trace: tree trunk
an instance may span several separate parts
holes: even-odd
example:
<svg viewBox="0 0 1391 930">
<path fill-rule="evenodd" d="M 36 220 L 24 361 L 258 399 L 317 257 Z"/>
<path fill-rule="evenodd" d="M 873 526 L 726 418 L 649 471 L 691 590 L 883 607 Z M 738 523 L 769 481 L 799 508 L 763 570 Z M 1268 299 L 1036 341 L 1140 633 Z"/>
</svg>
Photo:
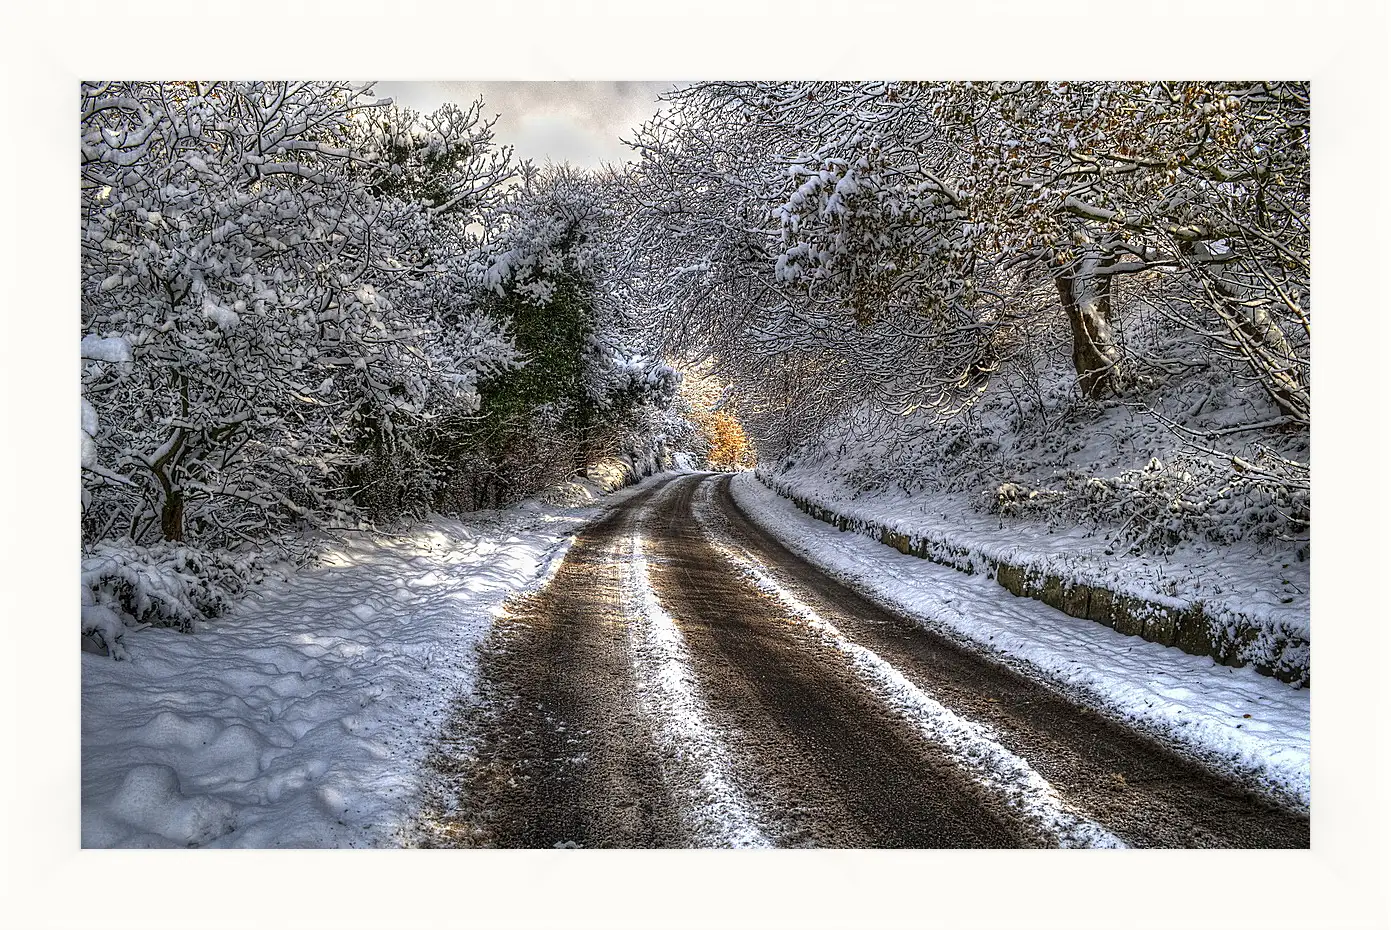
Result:
<svg viewBox="0 0 1391 930">
<path fill-rule="evenodd" d="M 161 530 L 166 541 L 175 542 L 182 542 L 184 538 L 184 498 L 181 491 L 174 489 L 167 492 L 161 510 Z"/>
<path fill-rule="evenodd" d="M 1112 275 L 1099 273 L 1100 258 L 1089 254 L 1083 258 L 1076 269 L 1062 272 L 1055 279 L 1063 308 L 1071 327 L 1073 339 L 1073 361 L 1079 384 L 1085 396 L 1097 399 L 1107 393 L 1120 393 L 1119 382 L 1121 355 L 1111 322 L 1111 301 Z"/>
</svg>

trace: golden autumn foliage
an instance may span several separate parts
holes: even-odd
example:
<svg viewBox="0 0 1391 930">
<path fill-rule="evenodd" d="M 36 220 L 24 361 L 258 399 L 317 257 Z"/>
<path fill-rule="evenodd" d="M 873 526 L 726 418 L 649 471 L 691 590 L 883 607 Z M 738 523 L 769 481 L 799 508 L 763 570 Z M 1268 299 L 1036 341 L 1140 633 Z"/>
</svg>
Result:
<svg viewBox="0 0 1391 930">
<path fill-rule="evenodd" d="M 756 463 L 756 456 L 737 414 L 736 404 L 730 400 L 731 386 L 713 374 L 713 364 L 708 361 L 684 367 L 682 378 L 673 408 L 698 435 L 690 437 L 689 451 L 704 456 L 709 467 L 719 469 L 735 469 L 752 468 Z"/>
<path fill-rule="evenodd" d="M 707 460 L 710 467 L 733 470 L 752 467 L 755 463 L 754 453 L 741 424 L 735 416 L 723 410 L 708 413 L 696 413 L 691 418 L 701 430 L 709 445 Z"/>
</svg>

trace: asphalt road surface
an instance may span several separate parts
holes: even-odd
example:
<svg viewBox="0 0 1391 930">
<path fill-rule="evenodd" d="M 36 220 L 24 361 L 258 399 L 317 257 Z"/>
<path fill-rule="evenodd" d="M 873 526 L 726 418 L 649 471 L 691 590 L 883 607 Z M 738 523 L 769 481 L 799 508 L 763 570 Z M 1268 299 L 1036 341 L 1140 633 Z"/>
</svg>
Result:
<svg viewBox="0 0 1391 930">
<path fill-rule="evenodd" d="M 437 788 L 420 821 L 423 845 L 503 847 L 680 847 L 731 846 L 931 848 L 1100 846 L 1165 847 L 1308 847 L 1309 819 L 1279 809 L 1136 733 L 875 604 L 801 560 L 737 510 L 727 476 L 686 475 L 651 484 L 582 530 L 549 586 L 508 606 L 484 652 L 482 692 L 460 706 L 432 762 Z"/>
</svg>

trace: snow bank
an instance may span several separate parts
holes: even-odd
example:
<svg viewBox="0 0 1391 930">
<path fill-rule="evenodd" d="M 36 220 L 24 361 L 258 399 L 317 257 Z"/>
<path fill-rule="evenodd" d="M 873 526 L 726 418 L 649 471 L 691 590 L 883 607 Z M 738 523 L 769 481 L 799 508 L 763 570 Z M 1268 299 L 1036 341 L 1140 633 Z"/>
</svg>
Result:
<svg viewBox="0 0 1391 930">
<path fill-rule="evenodd" d="M 1250 664 L 1281 679 L 1305 685 L 1309 680 L 1309 564 L 1247 542 L 1220 546 L 1193 542 L 1167 554 L 1115 554 L 1105 538 L 1083 527 L 1062 528 L 998 518 L 977 512 L 962 494 L 884 492 L 854 495 L 827 475 L 796 471 L 779 477 L 761 472 L 759 478 L 782 494 L 845 518 L 840 527 L 878 538 L 882 529 L 902 537 L 909 551 L 964 571 L 994 574 L 998 565 L 1007 567 L 1026 588 L 1041 589 L 1049 575 L 1069 588 L 1100 588 L 1116 599 L 1125 598 L 1140 611 L 1162 615 L 1165 635 L 1146 637 L 1235 664 Z M 1194 626 L 1191 636 L 1175 636 L 1179 625 Z"/>
<path fill-rule="evenodd" d="M 1138 726 L 1212 769 L 1239 780 L 1277 802 L 1297 810 L 1308 810 L 1310 794 L 1310 694 L 1245 668 L 1219 666 L 1213 661 L 1122 634 L 1096 623 L 1074 618 L 1032 600 L 1014 597 L 986 576 L 969 574 L 900 553 L 863 536 L 842 533 L 806 515 L 747 472 L 734 477 L 732 489 L 742 511 L 782 539 L 783 544 L 887 606 L 912 616 L 926 627 L 983 648 L 1010 664 L 1055 683 L 1076 699 L 1116 719 Z"/>
<path fill-rule="evenodd" d="M 158 627 L 124 634 L 125 663 L 84 653 L 82 680 L 82 839 L 84 847 L 286 846 L 307 847 L 396 845 L 417 804 L 420 763 L 455 698 L 472 690 L 477 672 L 477 650 L 507 596 L 543 585 L 578 528 L 594 515 L 597 490 L 577 488 L 576 509 L 530 502 L 507 511 L 472 515 L 466 520 L 441 519 L 399 536 L 352 536 L 289 580 L 271 580 L 193 636 Z"/>
</svg>

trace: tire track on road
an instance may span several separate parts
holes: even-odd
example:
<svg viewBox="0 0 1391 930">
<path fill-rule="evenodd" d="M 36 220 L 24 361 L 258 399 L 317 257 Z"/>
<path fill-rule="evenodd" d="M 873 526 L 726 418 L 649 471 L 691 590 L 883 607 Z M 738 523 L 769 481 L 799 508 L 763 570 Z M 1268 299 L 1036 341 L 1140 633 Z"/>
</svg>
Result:
<svg viewBox="0 0 1391 930">
<path fill-rule="evenodd" d="M 640 524 L 649 543 L 649 573 L 658 596 L 680 628 L 711 717 L 722 729 L 751 800 L 768 821 L 770 831 L 787 845 L 943 848 L 1037 846 L 1038 840 L 1011 815 L 992 806 L 985 790 L 961 770 L 949 753 L 923 741 L 914 729 L 886 708 L 852 671 L 842 655 L 809 635 L 801 621 L 762 593 L 713 549 L 691 511 L 692 498 L 703 477 L 678 478 L 656 501 Z"/>
<path fill-rule="evenodd" d="M 672 783 L 682 783 L 685 819 L 698 846 L 737 847 L 773 845 L 734 775 L 723 738 L 709 724 L 706 706 L 695 681 L 684 639 L 672 617 L 664 610 L 651 587 L 643 539 L 636 531 L 630 539 L 626 600 L 632 621 L 629 626 L 640 698 L 661 747 L 664 769 L 672 774 Z"/>
<path fill-rule="evenodd" d="M 549 584 L 539 592 L 509 604 L 484 650 L 480 698 L 462 707 L 448 726 L 433 767 L 444 785 L 439 802 L 422 814 L 422 845 L 545 848 L 560 846 L 643 848 L 692 845 L 684 817 L 665 778 L 654 735 L 637 690 L 624 608 L 622 569 L 633 525 L 646 503 L 666 481 L 638 493 L 581 531 Z"/>
<path fill-rule="evenodd" d="M 842 631 L 763 571 L 746 551 L 711 542 L 714 549 L 752 579 L 755 585 L 799 617 L 829 645 L 843 653 L 865 682 L 886 705 L 919 730 L 924 740 L 946 750 L 956 762 L 1017 816 L 1027 822 L 1049 846 L 1092 848 L 1123 848 L 1126 844 L 1107 830 L 1070 808 L 1053 787 L 1024 761 L 1000 745 L 992 731 L 978 723 L 957 716 L 907 678 L 900 671 L 871 650 L 847 638 Z M 698 522 L 709 533 L 711 527 L 702 511 L 708 507 L 709 483 L 704 483 L 697 494 L 696 513 Z"/>
</svg>

